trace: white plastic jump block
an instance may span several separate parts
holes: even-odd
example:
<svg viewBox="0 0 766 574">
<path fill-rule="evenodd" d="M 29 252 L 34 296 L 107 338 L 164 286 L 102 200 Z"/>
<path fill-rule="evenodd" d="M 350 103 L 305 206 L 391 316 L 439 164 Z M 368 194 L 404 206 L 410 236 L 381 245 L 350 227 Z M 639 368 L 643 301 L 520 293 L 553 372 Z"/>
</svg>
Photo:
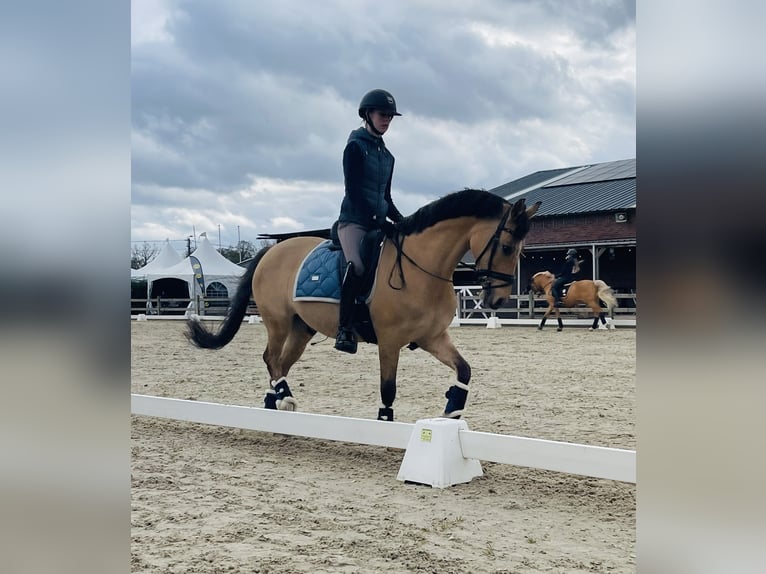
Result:
<svg viewBox="0 0 766 574">
<path fill-rule="evenodd" d="M 501 324 L 499 319 L 495 316 L 491 316 L 487 321 L 486 328 L 491 328 L 495 329 L 498 328 L 502 328 L 502 324 Z"/>
<path fill-rule="evenodd" d="M 479 460 L 464 458 L 461 450 L 459 431 L 468 429 L 467 423 L 463 420 L 440 418 L 418 420 L 415 424 L 397 477 L 401 481 L 417 483 L 442 488 L 456 484 L 468 482 L 484 474 Z"/>
</svg>

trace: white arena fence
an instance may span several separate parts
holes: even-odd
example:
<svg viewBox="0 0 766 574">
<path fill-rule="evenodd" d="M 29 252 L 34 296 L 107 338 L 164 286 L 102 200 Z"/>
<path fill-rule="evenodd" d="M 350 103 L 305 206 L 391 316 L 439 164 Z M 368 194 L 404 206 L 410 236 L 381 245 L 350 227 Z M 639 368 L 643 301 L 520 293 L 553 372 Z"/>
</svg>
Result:
<svg viewBox="0 0 766 574">
<path fill-rule="evenodd" d="M 297 412 L 288 412 L 206 402 L 131 394 L 131 414 L 311 438 L 401 449 L 406 451 L 397 479 L 442 487 L 468 481 L 482 473 L 479 461 L 513 465 L 632 483 L 636 483 L 636 451 L 471 431 L 463 420 L 441 419 L 427 419 L 413 423 L 391 422 Z"/>
<path fill-rule="evenodd" d="M 452 326 L 479 325 L 496 328 L 506 325 L 529 326 L 538 326 L 547 307 L 544 297 L 530 294 L 520 295 L 512 295 L 506 305 L 497 310 L 482 307 L 479 294 L 481 286 L 455 286 L 456 306 Z M 225 318 L 226 304 L 221 305 L 221 299 L 209 299 L 198 296 L 197 306 L 191 304 L 189 299 L 172 299 L 166 300 L 179 306 L 170 311 L 156 311 L 163 308 L 163 302 L 158 299 L 154 302 L 152 308 L 147 312 L 145 299 L 131 300 L 131 318 L 138 320 L 172 319 L 184 320 L 193 315 L 197 318 L 221 321 Z M 636 328 L 636 294 L 615 294 L 619 305 L 624 301 L 626 306 L 618 306 L 607 319 L 611 327 Z M 593 322 L 589 309 L 584 307 L 561 308 L 560 313 L 567 327 L 590 327 Z M 253 303 L 244 320 L 251 323 L 260 322 L 256 307 Z M 206 308 L 205 301 L 218 301 L 218 306 Z M 600 323 L 599 329 L 606 328 Z"/>
</svg>

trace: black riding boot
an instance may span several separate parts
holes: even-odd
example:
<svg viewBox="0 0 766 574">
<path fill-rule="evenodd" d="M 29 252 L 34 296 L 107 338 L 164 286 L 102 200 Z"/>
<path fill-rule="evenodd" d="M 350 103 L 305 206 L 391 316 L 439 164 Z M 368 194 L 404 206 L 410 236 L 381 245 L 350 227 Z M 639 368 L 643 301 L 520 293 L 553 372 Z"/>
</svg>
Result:
<svg viewBox="0 0 766 574">
<path fill-rule="evenodd" d="M 355 276 L 353 262 L 348 262 L 341 290 L 340 310 L 339 319 L 339 328 L 334 347 L 338 350 L 352 354 L 357 352 L 357 343 L 353 331 L 353 325 L 355 306 L 355 301 L 362 278 Z"/>
<path fill-rule="evenodd" d="M 560 307 L 561 305 L 561 296 L 560 291 L 555 288 L 551 290 L 551 294 L 553 298 L 553 306 L 556 307 Z"/>
<path fill-rule="evenodd" d="M 562 303 L 561 298 L 562 286 L 558 284 L 558 280 L 557 279 L 551 289 L 551 294 L 554 300 L 553 307 L 560 307 Z"/>
</svg>

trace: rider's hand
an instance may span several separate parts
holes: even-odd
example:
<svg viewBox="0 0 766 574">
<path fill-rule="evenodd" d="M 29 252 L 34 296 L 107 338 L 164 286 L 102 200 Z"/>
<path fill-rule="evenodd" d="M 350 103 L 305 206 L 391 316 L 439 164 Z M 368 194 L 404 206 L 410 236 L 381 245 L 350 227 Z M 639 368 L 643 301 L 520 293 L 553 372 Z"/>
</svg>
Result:
<svg viewBox="0 0 766 574">
<path fill-rule="evenodd" d="M 384 232 L 387 237 L 391 237 L 395 235 L 398 231 L 396 225 L 392 223 L 387 220 L 382 220 L 379 224 L 380 229 Z"/>
</svg>

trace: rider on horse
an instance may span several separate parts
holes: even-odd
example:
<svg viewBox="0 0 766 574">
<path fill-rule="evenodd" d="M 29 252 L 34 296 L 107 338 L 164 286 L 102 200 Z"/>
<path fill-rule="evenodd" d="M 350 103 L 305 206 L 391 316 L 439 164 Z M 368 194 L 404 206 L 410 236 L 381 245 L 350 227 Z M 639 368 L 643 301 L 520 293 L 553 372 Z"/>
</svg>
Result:
<svg viewBox="0 0 766 574">
<path fill-rule="evenodd" d="M 577 252 L 574 248 L 570 248 L 566 254 L 566 258 L 551 288 L 551 293 L 554 299 L 554 307 L 560 307 L 562 303 L 561 298 L 561 293 L 564 285 L 573 281 L 575 276 L 579 271 L 579 265 L 577 259 Z"/>
<path fill-rule="evenodd" d="M 347 263 L 341 290 L 339 329 L 336 337 L 335 348 L 344 352 L 356 353 L 357 344 L 353 331 L 354 307 L 366 267 L 360 255 L 361 242 L 368 230 L 391 226 L 386 217 L 398 223 L 403 217 L 394 205 L 391 196 L 391 186 L 394 164 L 394 157 L 387 148 L 382 138 L 394 116 L 399 116 L 393 96 L 385 90 L 376 89 L 365 94 L 359 105 L 358 113 L 365 125 L 351 132 L 344 150 L 343 161 L 345 192 L 338 220 L 337 234 Z"/>
</svg>

